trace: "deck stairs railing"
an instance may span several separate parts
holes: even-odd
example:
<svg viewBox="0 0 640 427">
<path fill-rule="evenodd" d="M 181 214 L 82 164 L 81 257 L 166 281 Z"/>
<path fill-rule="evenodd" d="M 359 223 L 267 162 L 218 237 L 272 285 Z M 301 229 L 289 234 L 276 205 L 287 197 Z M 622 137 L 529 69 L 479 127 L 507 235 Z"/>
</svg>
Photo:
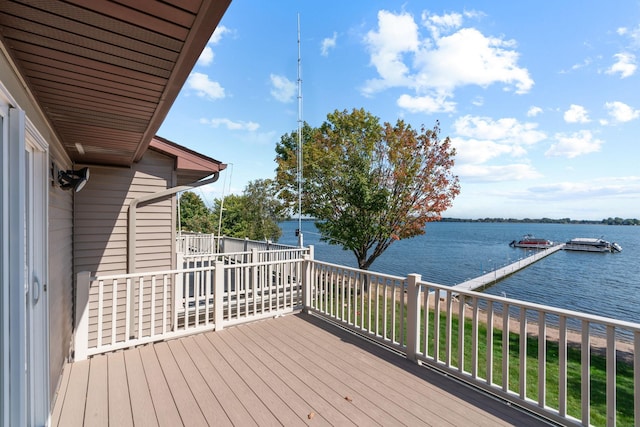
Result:
<svg viewBox="0 0 640 427">
<path fill-rule="evenodd" d="M 75 360 L 81 360 L 95 354 L 204 331 L 221 329 L 226 326 L 287 313 L 302 309 L 404 354 L 408 359 L 431 367 L 564 425 L 590 425 L 598 414 L 592 405 L 596 395 L 606 395 L 605 425 L 614 426 L 621 411 L 630 412 L 636 426 L 640 423 L 640 325 L 471 291 L 454 290 L 450 287 L 427 282 L 414 274 L 402 277 L 361 270 L 314 260 L 312 248 L 293 251 L 251 251 L 210 258 L 177 270 L 91 278 L 87 272 L 78 274 L 77 324 L 75 335 Z M 605 360 L 604 378 L 592 378 L 594 354 Z M 620 368 L 631 365 L 624 373 Z"/>
</svg>

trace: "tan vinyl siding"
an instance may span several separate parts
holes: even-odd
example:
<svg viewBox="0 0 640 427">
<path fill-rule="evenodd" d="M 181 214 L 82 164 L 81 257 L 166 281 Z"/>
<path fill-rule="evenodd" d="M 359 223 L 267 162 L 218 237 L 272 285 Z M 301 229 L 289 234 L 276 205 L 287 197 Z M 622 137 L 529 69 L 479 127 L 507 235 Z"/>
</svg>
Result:
<svg viewBox="0 0 640 427">
<path fill-rule="evenodd" d="M 75 220 L 75 252 L 76 272 L 88 271 L 97 276 L 127 273 L 128 249 L 128 222 L 129 206 L 132 200 L 150 194 L 162 191 L 175 185 L 174 159 L 149 149 L 140 162 L 134 165 L 131 169 L 90 166 L 91 176 L 85 188 L 76 195 Z M 175 267 L 174 252 L 175 229 L 174 196 L 139 204 L 136 213 L 136 272 L 169 270 Z M 110 342 L 112 327 L 112 283 L 105 283 L 103 296 L 105 307 L 102 334 L 104 342 Z M 118 283 L 119 290 L 116 305 L 116 334 L 122 336 L 125 332 L 126 292 L 121 292 L 127 287 L 127 283 Z M 98 283 L 93 282 L 90 292 L 90 310 L 89 331 L 91 343 L 97 338 L 97 317 Z M 162 289 L 158 286 L 155 297 L 156 311 L 161 312 Z M 150 291 L 145 291 L 143 303 L 145 311 L 150 309 Z M 137 283 L 133 298 L 133 311 L 138 310 Z M 131 329 L 137 332 L 137 325 L 133 324 Z M 143 325 L 145 331 L 150 325 Z"/>
<path fill-rule="evenodd" d="M 51 186 L 49 192 L 49 280 L 48 284 L 49 316 L 50 387 L 51 397 L 55 391 L 65 361 L 69 354 L 73 331 L 73 239 L 73 200 L 71 192 L 62 190 L 56 186 Z"/>
<path fill-rule="evenodd" d="M 131 168 L 114 168 L 90 166 L 90 180 L 82 191 L 76 194 L 75 245 L 76 272 L 89 271 L 97 275 L 121 274 L 127 272 L 128 206 L 133 199 L 164 190 L 174 185 L 174 160 L 159 153 L 149 150 L 144 156 L 142 160 Z M 169 197 L 139 205 L 136 214 L 136 267 L 137 271 L 167 270 L 172 268 L 174 227 L 173 222 L 172 201 Z"/>
</svg>

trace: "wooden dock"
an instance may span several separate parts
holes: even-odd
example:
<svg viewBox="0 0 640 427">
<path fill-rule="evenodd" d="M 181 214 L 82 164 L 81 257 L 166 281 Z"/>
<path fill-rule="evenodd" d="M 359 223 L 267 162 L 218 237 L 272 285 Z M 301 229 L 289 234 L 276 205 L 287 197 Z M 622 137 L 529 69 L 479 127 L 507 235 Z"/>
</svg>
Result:
<svg viewBox="0 0 640 427">
<path fill-rule="evenodd" d="M 497 269 L 478 277 L 466 281 L 452 287 L 454 289 L 458 290 L 471 291 L 482 290 L 493 285 L 504 278 L 538 261 L 543 258 L 563 249 L 566 244 L 559 244 L 546 249 L 538 250 L 532 255 L 501 268 Z"/>
</svg>

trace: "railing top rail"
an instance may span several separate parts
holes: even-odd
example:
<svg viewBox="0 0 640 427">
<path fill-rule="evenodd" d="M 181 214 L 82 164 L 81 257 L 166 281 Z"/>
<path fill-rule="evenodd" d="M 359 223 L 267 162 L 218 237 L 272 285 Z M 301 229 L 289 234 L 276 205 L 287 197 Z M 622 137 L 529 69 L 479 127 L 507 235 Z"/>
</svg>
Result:
<svg viewBox="0 0 640 427">
<path fill-rule="evenodd" d="M 640 324 L 591 314 L 534 303 L 475 291 L 454 289 L 450 286 L 423 281 L 419 281 L 416 285 L 436 289 L 440 291 L 450 292 L 454 294 L 480 298 L 494 302 L 498 302 L 527 309 L 554 315 L 569 317 L 579 320 L 583 320 L 608 326 L 612 326 L 624 328 L 633 331 L 640 332 Z"/>
<path fill-rule="evenodd" d="M 148 271 L 133 273 L 98 276 L 90 276 L 89 281 L 102 281 L 139 278 L 146 276 L 160 276 L 178 274 L 207 271 L 215 269 L 214 265 L 210 265 L 208 266 L 197 267 L 157 271 Z M 236 264 L 222 264 L 221 266 L 226 269 L 264 266 L 266 265 L 285 264 L 293 262 L 303 262 L 302 258 L 297 259 L 285 259 L 269 260 Z"/>
<path fill-rule="evenodd" d="M 314 264 L 321 265 L 338 269 L 343 270 L 349 270 L 353 272 L 374 276 L 379 277 L 383 277 L 392 280 L 407 282 L 407 278 L 405 277 L 398 276 L 370 271 L 366 270 L 349 267 L 337 264 L 330 263 L 322 261 L 314 260 Z"/>
</svg>

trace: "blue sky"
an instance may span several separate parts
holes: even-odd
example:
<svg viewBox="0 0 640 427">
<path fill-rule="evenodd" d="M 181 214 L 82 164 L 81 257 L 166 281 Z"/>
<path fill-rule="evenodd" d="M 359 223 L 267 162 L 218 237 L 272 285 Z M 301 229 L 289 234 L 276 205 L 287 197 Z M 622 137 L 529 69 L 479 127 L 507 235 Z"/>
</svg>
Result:
<svg viewBox="0 0 640 427">
<path fill-rule="evenodd" d="M 442 137 L 449 136 L 457 150 L 455 173 L 460 177 L 461 193 L 444 216 L 467 218 L 490 217 L 600 219 L 608 217 L 640 218 L 640 1 L 603 2 L 590 0 L 551 2 L 440 1 L 282 1 L 234 0 L 207 46 L 157 134 L 231 165 L 218 182 L 198 191 L 208 204 L 223 194 L 241 193 L 248 181 L 275 177 L 275 146 L 282 135 L 296 130 L 298 114 L 297 85 L 297 15 L 301 24 L 303 121 L 318 127 L 333 110 L 363 108 L 392 124 L 400 117 L 417 128 L 441 121 Z"/>
</svg>

